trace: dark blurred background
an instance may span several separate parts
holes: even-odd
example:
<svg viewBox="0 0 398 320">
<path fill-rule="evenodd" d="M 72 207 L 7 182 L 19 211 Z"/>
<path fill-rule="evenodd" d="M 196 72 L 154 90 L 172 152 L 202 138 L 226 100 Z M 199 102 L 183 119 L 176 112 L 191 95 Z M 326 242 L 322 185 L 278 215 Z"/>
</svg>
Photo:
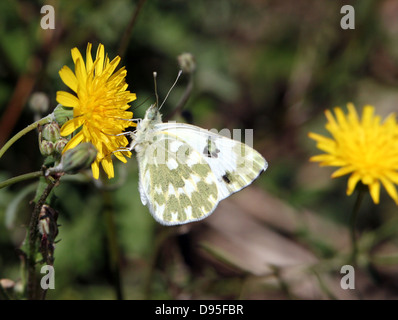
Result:
<svg viewBox="0 0 398 320">
<path fill-rule="evenodd" d="M 56 105 L 55 97 L 58 90 L 68 90 L 57 74 L 63 65 L 73 66 L 70 50 L 76 46 L 85 57 L 87 42 L 93 42 L 93 54 L 101 42 L 111 59 L 117 55 L 124 35 L 137 7 L 142 5 L 131 33 L 120 66 L 126 66 L 129 89 L 137 94 L 137 100 L 132 103 L 135 118 L 143 117 L 146 108 L 155 101 L 152 71 L 157 71 L 160 101 L 164 99 L 178 72 L 177 56 L 184 52 L 191 52 L 197 61 L 193 90 L 182 115 L 176 115 L 172 120 L 187 121 L 205 128 L 254 129 L 254 147 L 269 161 L 269 168 L 253 185 L 223 201 L 209 219 L 186 226 L 167 228 L 157 224 L 139 199 L 136 162 L 133 156 L 126 166 L 117 162 L 113 191 L 104 191 L 83 174 L 65 177 L 56 191 L 60 228 L 55 253 L 56 289 L 48 292 L 48 299 L 115 299 L 117 291 L 124 299 L 361 299 L 398 298 L 398 214 L 396 205 L 382 188 L 380 205 L 374 205 L 367 193 L 362 205 L 359 218 L 361 261 L 356 273 L 356 290 L 342 290 L 340 269 L 350 251 L 347 224 L 356 196 L 345 196 L 347 178 L 329 179 L 334 168 L 321 168 L 307 160 L 310 156 L 321 153 L 306 135 L 311 131 L 326 135 L 324 110 L 340 105 L 346 111 L 346 102 L 353 102 L 360 113 L 364 104 L 372 104 L 383 118 L 398 108 L 398 2 L 394 0 L 329 1 L 325 0 L 204 0 L 196 1 L 168 0 L 128 1 L 24 1 L 2 0 L 0 4 L 0 145 L 40 116 L 30 107 L 32 94 L 42 92 L 48 96 L 49 108 L 41 116 L 51 113 Z M 0 277 L 17 281 L 21 276 L 20 261 L 16 250 L 22 244 L 35 190 L 35 181 L 28 181 L 0 190 Z M 0 161 L 0 181 L 21 174 L 39 170 L 43 162 L 38 146 L 36 132 L 30 132 L 10 148 Z M 109 222 L 103 208 L 111 208 L 117 232 L 119 267 L 116 271 L 111 267 L 107 233 Z M 188 79 L 183 75 L 162 109 L 164 116 L 171 114 L 184 92 Z M 344 30 L 340 27 L 341 7 L 350 3 L 355 9 L 355 30 Z M 40 8 L 47 3 L 55 8 L 55 30 L 42 30 Z"/>
</svg>

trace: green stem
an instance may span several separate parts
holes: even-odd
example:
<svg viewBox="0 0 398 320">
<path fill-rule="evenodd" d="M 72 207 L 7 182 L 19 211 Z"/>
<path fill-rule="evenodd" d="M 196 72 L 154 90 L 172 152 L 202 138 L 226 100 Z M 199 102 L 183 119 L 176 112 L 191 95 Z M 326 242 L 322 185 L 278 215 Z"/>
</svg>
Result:
<svg viewBox="0 0 398 320">
<path fill-rule="evenodd" d="M 122 37 L 122 38 L 118 52 L 118 55 L 122 58 L 123 58 L 129 41 L 132 33 L 133 28 L 136 22 L 138 16 L 146 0 L 140 0 L 135 9 L 132 16 L 128 26 L 127 27 Z"/>
<path fill-rule="evenodd" d="M 120 254 L 119 247 L 117 239 L 117 235 L 112 198 L 111 193 L 105 190 L 103 192 L 103 197 L 105 202 L 104 209 L 104 216 L 106 231 L 106 235 L 108 244 L 109 264 L 112 276 L 112 280 L 116 295 L 117 300 L 124 300 L 120 270 Z"/>
<path fill-rule="evenodd" d="M 11 178 L 2 182 L 0 182 L 0 189 L 11 185 L 19 182 L 35 178 L 43 176 L 43 171 L 38 171 L 29 173 L 21 175 Z"/>
<path fill-rule="evenodd" d="M 160 252 L 161 247 L 165 240 L 175 233 L 175 229 L 171 228 L 166 228 L 160 227 L 159 231 L 156 235 L 155 242 L 152 248 L 151 254 L 147 271 L 147 273 L 144 279 L 143 300 L 151 300 L 151 295 L 152 283 L 154 276 L 156 267 L 156 263 Z"/>
<path fill-rule="evenodd" d="M 183 95 L 177 105 L 172 112 L 168 115 L 166 120 L 168 119 L 172 119 L 176 114 L 181 113 L 183 109 L 191 94 L 193 87 L 194 84 L 193 79 L 194 78 L 192 73 L 190 73 L 188 83 Z"/>
<path fill-rule="evenodd" d="M 52 114 L 49 115 L 31 124 L 19 132 L 15 135 L 9 140 L 7 142 L 0 150 L 0 159 L 3 155 L 8 149 L 12 144 L 22 137 L 22 136 L 38 127 L 40 125 L 42 125 L 52 121 L 53 117 L 52 118 Z"/>
<path fill-rule="evenodd" d="M 21 277 L 20 275 L 22 285 L 23 287 L 23 294 L 27 293 L 26 292 L 27 284 L 27 276 L 28 272 L 27 263 L 27 258 L 26 253 L 22 250 L 18 249 L 17 252 L 19 253 L 19 257 L 21 262 L 21 266 L 20 271 Z"/>
<path fill-rule="evenodd" d="M 329 288 L 329 287 L 323 280 L 319 273 L 313 269 L 312 270 L 312 271 L 317 279 L 320 289 L 325 293 L 328 299 L 333 300 L 337 300 L 336 296 L 335 296 Z"/>
<path fill-rule="evenodd" d="M 47 198 L 60 179 L 60 177 L 56 178 L 47 180 L 48 185 L 47 185 L 39 199 L 36 204 L 30 220 L 27 239 L 28 239 L 28 251 L 27 260 L 28 278 L 27 289 L 28 299 L 32 300 L 36 298 L 36 273 L 35 275 L 37 245 L 38 231 L 37 225 L 42 206 L 43 206 Z"/>
<path fill-rule="evenodd" d="M 356 223 L 360 206 L 362 202 L 365 193 L 365 189 L 363 185 L 358 187 L 358 192 L 356 201 L 354 205 L 353 210 L 350 217 L 350 234 L 352 247 L 351 258 L 352 263 L 355 265 L 357 264 L 357 258 L 358 250 L 356 232 Z"/>
</svg>

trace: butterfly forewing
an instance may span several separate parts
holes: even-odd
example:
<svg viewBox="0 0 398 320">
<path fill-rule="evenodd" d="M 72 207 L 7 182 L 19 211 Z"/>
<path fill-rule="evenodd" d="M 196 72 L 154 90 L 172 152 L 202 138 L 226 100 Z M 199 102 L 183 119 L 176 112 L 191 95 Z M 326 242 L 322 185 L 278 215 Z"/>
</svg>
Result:
<svg viewBox="0 0 398 320">
<path fill-rule="evenodd" d="M 191 146 L 196 151 L 200 154 L 202 163 L 207 163 L 216 177 L 219 194 L 219 201 L 249 185 L 264 171 L 267 169 L 268 164 L 261 154 L 252 148 L 245 144 L 240 142 L 200 128 L 195 126 L 185 124 L 173 123 L 163 123 L 156 126 L 156 128 L 171 135 L 181 137 L 187 145 Z"/>
</svg>

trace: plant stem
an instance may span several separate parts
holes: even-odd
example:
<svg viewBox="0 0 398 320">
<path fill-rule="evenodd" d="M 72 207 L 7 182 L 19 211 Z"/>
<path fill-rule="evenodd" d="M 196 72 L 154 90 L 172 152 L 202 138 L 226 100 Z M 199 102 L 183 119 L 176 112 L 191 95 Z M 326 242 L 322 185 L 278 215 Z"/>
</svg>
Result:
<svg viewBox="0 0 398 320">
<path fill-rule="evenodd" d="M 191 94 L 193 87 L 193 75 L 194 74 L 190 73 L 188 83 L 183 95 L 177 105 L 170 114 L 167 115 L 167 119 L 172 119 L 177 113 L 181 113 L 181 112 L 183 109 Z"/>
<path fill-rule="evenodd" d="M 42 125 L 52 121 L 52 114 L 49 115 L 31 124 L 19 132 L 15 135 L 9 140 L 7 142 L 0 150 L 0 159 L 3 155 L 13 143 L 22 137 L 22 136 L 38 127 L 40 125 Z"/>
<path fill-rule="evenodd" d="M 43 171 L 37 171 L 29 173 L 21 175 L 11 178 L 2 182 L 0 182 L 0 189 L 19 182 L 43 176 Z"/>
<path fill-rule="evenodd" d="M 122 37 L 122 38 L 118 52 L 118 55 L 122 58 L 123 58 L 129 41 L 132 33 L 132 31 L 138 16 L 140 12 L 142 7 L 146 1 L 147 0 L 140 0 L 135 9 L 132 16 L 128 26 L 127 27 Z"/>
<path fill-rule="evenodd" d="M 362 202 L 364 196 L 365 190 L 364 186 L 360 185 L 358 188 L 358 192 L 356 201 L 354 205 L 353 210 L 350 217 L 350 232 L 352 248 L 351 256 L 351 260 L 354 265 L 358 264 L 357 263 L 357 258 L 358 250 L 356 234 L 356 223 L 360 206 Z"/>
<path fill-rule="evenodd" d="M 105 190 L 103 192 L 103 197 L 105 202 L 104 209 L 104 216 L 106 232 L 106 236 L 108 244 L 109 265 L 111 272 L 112 276 L 112 280 L 116 295 L 117 300 L 124 300 L 121 281 L 120 268 L 120 255 L 118 243 L 117 238 L 116 226 L 114 214 L 114 210 L 112 201 L 112 197 L 109 191 Z"/>
<path fill-rule="evenodd" d="M 28 274 L 27 295 L 29 300 L 32 300 L 36 298 L 36 280 L 35 271 L 37 247 L 38 229 L 37 227 L 39 215 L 40 215 L 41 209 L 50 193 L 59 181 L 60 177 L 55 178 L 47 180 L 48 184 L 37 202 L 35 206 L 30 220 L 27 238 L 28 240 L 27 266 L 28 270 Z"/>
<path fill-rule="evenodd" d="M 326 295 L 329 300 L 337 300 L 336 296 L 333 293 L 329 288 L 329 287 L 324 281 L 320 275 L 316 270 L 312 269 L 312 271 L 314 274 L 318 282 L 320 288 L 322 292 Z"/>
<path fill-rule="evenodd" d="M 151 255 L 148 264 L 147 274 L 144 279 L 143 290 L 143 300 L 151 300 L 151 295 L 152 283 L 154 276 L 156 267 L 156 263 L 160 252 L 161 247 L 165 240 L 175 233 L 175 229 L 171 228 L 164 228 L 160 227 L 160 231 L 156 233 L 155 242 L 152 248 Z"/>
</svg>

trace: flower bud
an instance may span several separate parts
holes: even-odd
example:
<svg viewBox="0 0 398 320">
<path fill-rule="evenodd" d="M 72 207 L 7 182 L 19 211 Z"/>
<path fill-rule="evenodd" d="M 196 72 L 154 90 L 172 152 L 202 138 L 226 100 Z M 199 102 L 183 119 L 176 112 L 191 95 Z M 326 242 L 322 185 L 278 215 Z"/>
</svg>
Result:
<svg viewBox="0 0 398 320">
<path fill-rule="evenodd" d="M 39 146 L 40 151 L 43 156 L 47 156 L 51 155 L 54 151 L 54 143 L 50 141 L 45 140 L 41 140 L 43 141 L 40 141 Z"/>
<path fill-rule="evenodd" d="M 42 139 L 45 140 L 53 142 L 56 142 L 60 137 L 60 130 L 59 125 L 55 122 L 51 122 L 51 123 L 44 125 L 42 132 Z"/>
<path fill-rule="evenodd" d="M 55 143 L 54 148 L 56 153 L 61 154 L 62 154 L 62 152 L 64 148 L 68 142 L 69 141 L 65 138 L 61 138 Z"/>
<path fill-rule="evenodd" d="M 56 108 L 55 108 L 53 112 L 55 120 L 59 125 L 60 126 L 61 126 L 69 120 L 73 118 L 73 110 L 74 109 L 65 107 L 60 104 L 58 104 Z"/>
<path fill-rule="evenodd" d="M 74 174 L 84 169 L 88 168 L 94 161 L 97 155 L 97 151 L 95 147 L 90 143 L 82 143 L 72 149 L 67 150 L 63 155 L 61 159 L 61 163 L 62 171 L 69 174 Z"/>
<path fill-rule="evenodd" d="M 192 73 L 195 71 L 196 67 L 196 62 L 194 56 L 190 53 L 181 53 L 183 54 L 179 55 L 177 59 L 180 67 L 184 73 Z"/>
<path fill-rule="evenodd" d="M 43 114 L 47 112 L 50 104 L 48 96 L 44 93 L 40 92 L 36 92 L 31 95 L 31 96 L 29 100 L 29 105 L 32 111 L 37 112 L 35 113 Z"/>
</svg>

